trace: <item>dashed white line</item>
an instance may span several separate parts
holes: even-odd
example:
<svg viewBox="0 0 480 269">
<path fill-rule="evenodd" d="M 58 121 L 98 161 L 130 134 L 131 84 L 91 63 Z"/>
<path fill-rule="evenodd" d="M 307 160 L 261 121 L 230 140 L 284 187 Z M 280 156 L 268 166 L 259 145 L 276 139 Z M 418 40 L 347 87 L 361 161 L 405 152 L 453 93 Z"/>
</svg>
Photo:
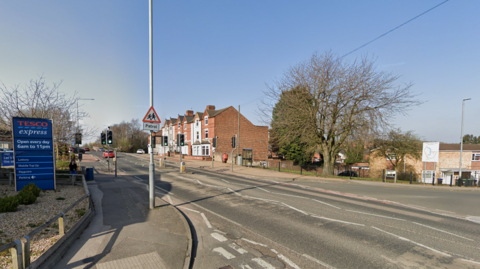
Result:
<svg viewBox="0 0 480 269">
<path fill-rule="evenodd" d="M 201 215 L 205 222 L 208 228 L 212 228 L 211 224 L 210 223 L 204 214 L 205 213 L 201 213 Z"/>
<path fill-rule="evenodd" d="M 235 258 L 235 256 L 227 251 L 221 247 L 219 247 L 214 249 L 213 250 L 213 251 L 218 253 L 225 257 L 225 258 L 229 260 Z"/>
<path fill-rule="evenodd" d="M 257 189 L 270 193 L 271 193 L 271 192 L 265 189 L 258 187 L 257 188 Z"/>
<path fill-rule="evenodd" d="M 405 241 L 410 242 L 419 246 L 425 248 L 443 255 L 449 257 L 451 257 L 452 256 L 448 254 L 443 252 L 429 247 L 422 244 L 418 243 L 406 238 L 388 232 L 380 229 L 376 227 L 372 226 L 372 228 L 398 238 L 399 239 Z"/>
<path fill-rule="evenodd" d="M 195 180 L 201 185 L 203 185 L 203 183 L 198 180 Z"/>
<path fill-rule="evenodd" d="M 301 210 L 291 206 L 285 203 L 281 202 L 282 204 L 292 209 L 301 213 L 305 215 L 309 215 L 309 214 Z"/>
<path fill-rule="evenodd" d="M 220 179 L 223 181 L 227 183 L 231 183 L 223 179 Z"/>
<path fill-rule="evenodd" d="M 349 210 L 345 210 L 347 211 L 355 213 L 363 214 L 373 216 L 385 218 L 397 220 L 404 221 L 406 220 L 402 219 L 390 217 L 379 215 L 373 214 L 357 211 Z"/>
<path fill-rule="evenodd" d="M 318 216 L 315 215 L 311 215 L 312 217 L 328 220 L 335 222 L 339 222 L 342 223 L 355 225 L 360 226 L 366 226 L 363 224 L 361 224 L 350 222 L 334 219 Z"/>
<path fill-rule="evenodd" d="M 241 269 L 254 269 L 248 265 L 246 265 L 242 264 L 241 266 L 240 264 Z"/>
<path fill-rule="evenodd" d="M 222 235 L 218 233 L 211 233 L 211 236 L 217 240 L 221 242 L 224 242 L 228 240 L 227 238 Z"/>
<path fill-rule="evenodd" d="M 229 247 L 237 251 L 238 253 L 243 254 L 248 253 L 247 251 L 236 244 L 235 243 L 231 243 L 230 245 L 229 243 Z"/>
<path fill-rule="evenodd" d="M 476 263 L 474 264 L 479 264 L 480 266 L 480 262 L 475 261 L 466 259 L 459 259 L 467 262 Z"/>
<path fill-rule="evenodd" d="M 468 238 L 457 235 L 449 232 L 438 229 L 424 225 L 419 223 L 413 222 L 415 224 L 431 229 L 442 232 L 448 234 L 471 241 L 475 241 L 472 239 Z"/>
<path fill-rule="evenodd" d="M 332 269 L 336 269 L 336 268 L 317 259 L 310 256 L 306 254 L 301 255 L 305 257 L 306 257 L 306 258 L 319 264 L 325 267 L 325 268 Z"/>
<path fill-rule="evenodd" d="M 141 181 L 144 181 L 142 179 L 136 176 L 132 176 L 135 178 Z"/>
<path fill-rule="evenodd" d="M 268 246 L 266 245 L 252 241 L 248 239 L 243 238 L 241 239 L 252 244 L 261 246 L 266 247 Z"/>
<path fill-rule="evenodd" d="M 327 203 L 314 199 L 311 200 L 327 205 L 338 209 L 342 209 L 339 207 L 335 206 L 328 203 Z"/>
<path fill-rule="evenodd" d="M 167 198 L 170 204 L 173 205 L 173 203 L 169 195 L 166 195 Z"/>
<path fill-rule="evenodd" d="M 255 258 L 251 260 L 255 262 L 263 268 L 266 269 L 275 269 L 275 267 L 261 259 L 262 258 Z"/>
</svg>

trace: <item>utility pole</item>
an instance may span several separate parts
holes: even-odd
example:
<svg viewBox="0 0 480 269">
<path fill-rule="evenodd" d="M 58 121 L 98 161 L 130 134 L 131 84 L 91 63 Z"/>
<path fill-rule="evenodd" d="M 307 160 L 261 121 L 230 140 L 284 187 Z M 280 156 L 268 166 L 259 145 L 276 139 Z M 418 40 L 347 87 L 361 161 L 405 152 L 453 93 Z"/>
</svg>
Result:
<svg viewBox="0 0 480 269">
<path fill-rule="evenodd" d="M 237 153 L 240 157 L 241 156 L 240 147 L 240 104 L 238 107 L 238 129 L 237 134 L 238 132 L 237 138 L 236 145 L 238 149 Z M 238 159 L 239 159 L 237 156 L 237 165 L 238 163 Z M 242 165 L 242 163 L 238 164 L 241 165 Z"/>
<path fill-rule="evenodd" d="M 153 21 L 153 17 L 152 0 L 149 0 L 149 58 L 150 88 L 150 107 L 153 107 Z M 153 150 L 150 146 L 150 152 L 149 175 L 149 208 L 154 210 L 155 206 L 155 200 L 154 193 L 155 185 L 154 187 L 155 168 L 154 161 Z M 152 139 L 154 139 L 153 135 L 153 131 L 150 131 L 150 141 L 152 145 Z"/>
</svg>

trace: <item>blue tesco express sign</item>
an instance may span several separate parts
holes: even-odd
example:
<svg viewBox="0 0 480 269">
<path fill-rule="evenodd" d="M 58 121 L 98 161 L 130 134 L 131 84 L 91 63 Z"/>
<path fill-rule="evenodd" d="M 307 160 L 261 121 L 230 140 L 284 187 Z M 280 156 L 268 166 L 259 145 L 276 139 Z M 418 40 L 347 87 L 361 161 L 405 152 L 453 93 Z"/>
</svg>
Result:
<svg viewBox="0 0 480 269">
<path fill-rule="evenodd" d="M 52 120 L 33 118 L 25 118 L 13 117 L 13 124 L 14 159 L 15 175 L 15 185 L 17 191 L 21 190 L 24 186 L 30 183 L 35 183 L 41 190 L 51 190 L 55 189 L 55 166 L 54 151 L 52 135 Z"/>
</svg>

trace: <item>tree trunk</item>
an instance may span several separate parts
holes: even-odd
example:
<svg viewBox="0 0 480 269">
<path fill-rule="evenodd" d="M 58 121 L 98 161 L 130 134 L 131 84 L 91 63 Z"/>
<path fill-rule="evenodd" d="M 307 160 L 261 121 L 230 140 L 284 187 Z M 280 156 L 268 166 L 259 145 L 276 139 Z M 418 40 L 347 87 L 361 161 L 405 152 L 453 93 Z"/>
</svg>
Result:
<svg viewBox="0 0 480 269">
<path fill-rule="evenodd" d="M 335 165 L 334 167 L 335 162 L 335 158 L 331 156 L 330 157 L 330 153 L 323 153 L 324 160 L 323 167 L 322 175 L 333 175 L 334 173 Z"/>
</svg>

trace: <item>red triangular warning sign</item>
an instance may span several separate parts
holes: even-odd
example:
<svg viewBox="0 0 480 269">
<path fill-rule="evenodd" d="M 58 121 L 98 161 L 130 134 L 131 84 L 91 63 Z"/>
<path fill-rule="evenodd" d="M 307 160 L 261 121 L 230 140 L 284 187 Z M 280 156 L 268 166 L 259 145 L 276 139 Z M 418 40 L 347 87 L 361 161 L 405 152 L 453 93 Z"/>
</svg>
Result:
<svg viewBox="0 0 480 269">
<path fill-rule="evenodd" d="M 143 122 L 156 123 L 161 123 L 161 122 L 155 110 L 152 105 L 148 111 L 143 120 Z"/>
</svg>

